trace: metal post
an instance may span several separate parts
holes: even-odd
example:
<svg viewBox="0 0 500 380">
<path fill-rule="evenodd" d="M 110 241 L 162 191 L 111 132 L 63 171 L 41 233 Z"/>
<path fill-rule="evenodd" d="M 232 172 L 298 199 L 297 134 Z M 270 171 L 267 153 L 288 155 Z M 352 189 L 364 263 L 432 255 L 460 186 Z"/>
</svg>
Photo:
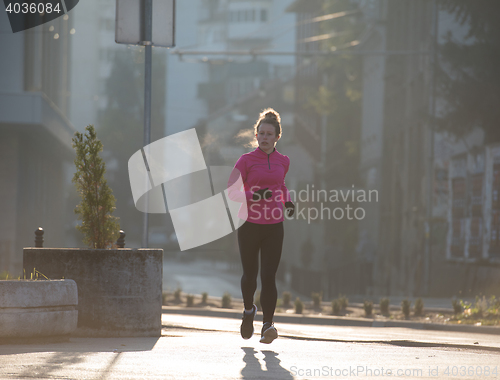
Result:
<svg viewBox="0 0 500 380">
<path fill-rule="evenodd" d="M 120 230 L 119 233 L 120 234 L 119 237 L 116 242 L 117 248 L 124 248 L 125 246 L 125 239 L 126 235 L 123 230 Z"/>
<path fill-rule="evenodd" d="M 438 23 L 438 16 L 437 1 L 434 0 L 432 13 L 433 31 L 433 43 L 431 59 L 432 73 L 430 87 L 430 120 L 428 126 L 428 140 L 429 148 L 427 168 L 427 188 L 425 234 L 424 271 L 423 288 L 423 292 L 425 296 L 429 296 L 430 290 L 431 233 L 432 208 L 433 202 L 434 167 L 434 137 L 436 85 L 437 53 Z"/>
<path fill-rule="evenodd" d="M 150 143 L 151 105 L 151 82 L 152 60 L 152 0 L 143 0 L 144 12 L 144 34 L 143 45 L 145 45 L 145 80 L 144 113 L 144 131 L 143 146 L 147 147 Z M 148 248 L 148 232 L 149 216 L 148 212 L 145 212 L 143 222 L 143 227 L 142 248 Z M 146 211 L 148 210 L 148 195 L 146 192 Z M 146 177 L 146 181 L 149 181 L 149 172 Z"/>
<path fill-rule="evenodd" d="M 35 247 L 38 248 L 42 248 L 43 246 L 44 238 L 43 240 L 44 231 L 42 227 L 40 227 L 36 230 L 35 231 Z"/>
<path fill-rule="evenodd" d="M 328 117 L 325 111 L 322 116 L 321 121 L 321 148 L 320 146 L 321 154 L 321 182 L 322 189 L 328 192 L 327 187 L 326 179 L 327 155 L 327 129 Z M 328 254 L 326 247 L 326 243 L 327 233 L 325 223 L 322 223 L 322 246 L 320 250 L 322 257 L 323 263 L 328 262 L 327 258 L 324 256 Z M 327 299 L 330 297 L 329 291 L 330 291 L 329 283 L 328 278 L 329 280 L 328 266 L 325 266 L 324 275 L 323 274 L 322 285 L 324 297 Z M 325 71 L 322 78 L 323 85 L 326 89 L 328 85 L 328 77 Z"/>
</svg>

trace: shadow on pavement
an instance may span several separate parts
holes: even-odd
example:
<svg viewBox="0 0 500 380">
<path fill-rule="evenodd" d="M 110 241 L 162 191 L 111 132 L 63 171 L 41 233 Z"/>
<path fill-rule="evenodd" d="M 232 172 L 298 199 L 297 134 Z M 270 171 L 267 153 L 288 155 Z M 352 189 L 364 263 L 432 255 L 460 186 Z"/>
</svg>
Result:
<svg viewBox="0 0 500 380">
<path fill-rule="evenodd" d="M 7 345 L 0 345 L 0 356 L 5 355 L 42 352 L 50 352 L 77 355 L 83 353 L 111 352 L 118 353 L 122 352 L 151 351 L 161 337 L 117 337 L 115 338 L 69 338 L 68 340 L 60 342 L 50 342 L 36 341 L 30 344 L 23 343 L 17 344 L 13 341 Z"/>
<path fill-rule="evenodd" d="M 242 349 L 245 353 L 243 360 L 245 362 L 245 366 L 241 371 L 241 379 L 247 380 L 254 379 L 292 380 L 293 378 L 291 373 L 280 365 L 280 360 L 278 357 L 278 353 L 270 350 L 261 351 L 264 355 L 264 361 L 266 365 L 266 370 L 263 370 L 257 357 L 254 355 L 258 353 L 253 347 L 242 347 Z"/>
<path fill-rule="evenodd" d="M 65 369 L 66 367 L 84 363 L 86 354 L 82 352 L 54 352 L 42 365 L 26 365 L 22 373 L 20 373 L 16 378 L 57 378 L 59 372 Z M 99 375 L 98 380 L 105 380 L 111 375 L 113 368 L 123 352 L 114 352 L 114 355 L 105 368 L 101 370 Z M 93 372 L 98 373 L 98 369 Z"/>
<path fill-rule="evenodd" d="M 85 359 L 82 353 L 70 352 L 56 352 L 48 358 L 42 365 L 28 365 L 24 366 L 24 370 L 16 377 L 21 378 L 47 378 L 51 377 L 54 373 L 62 370 L 66 367 L 83 363 Z"/>
</svg>

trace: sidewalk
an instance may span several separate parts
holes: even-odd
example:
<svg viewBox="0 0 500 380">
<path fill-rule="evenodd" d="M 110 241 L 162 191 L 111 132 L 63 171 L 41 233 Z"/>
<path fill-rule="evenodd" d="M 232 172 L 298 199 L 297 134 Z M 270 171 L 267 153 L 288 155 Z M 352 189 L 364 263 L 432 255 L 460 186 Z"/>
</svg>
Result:
<svg viewBox="0 0 500 380">
<path fill-rule="evenodd" d="M 323 378 L 327 379 L 355 377 L 359 379 L 372 379 L 383 371 L 391 371 L 407 378 L 431 379 L 446 378 L 446 371 L 452 374 L 455 369 L 464 366 L 472 367 L 474 373 L 466 375 L 468 379 L 484 379 L 484 372 L 479 373 L 478 368 L 491 374 L 499 371 L 500 338 L 496 335 L 461 333 L 394 328 L 349 327 L 276 323 L 280 336 L 271 345 L 259 344 L 260 323 L 255 323 L 256 332 L 250 340 L 243 340 L 239 333 L 240 320 L 233 318 L 191 316 L 178 314 L 162 314 L 163 327 L 162 337 L 139 338 L 71 338 L 65 343 L 0 345 L 0 379 L 34 379 L 113 380 L 118 379 L 235 380 L 282 380 Z"/>
</svg>

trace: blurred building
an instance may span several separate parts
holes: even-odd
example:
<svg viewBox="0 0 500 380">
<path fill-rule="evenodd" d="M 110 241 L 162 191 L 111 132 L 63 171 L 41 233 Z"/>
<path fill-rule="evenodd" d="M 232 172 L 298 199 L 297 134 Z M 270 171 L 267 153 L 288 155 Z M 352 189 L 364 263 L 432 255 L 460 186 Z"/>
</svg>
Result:
<svg viewBox="0 0 500 380">
<path fill-rule="evenodd" d="M 375 253 L 373 270 L 375 294 L 413 295 L 422 292 L 424 276 L 425 228 L 427 204 L 426 185 L 428 180 L 430 128 L 428 116 L 432 88 L 433 72 L 431 56 L 433 45 L 433 2 L 418 1 L 406 2 L 384 0 L 371 3 L 367 15 L 371 26 L 368 37 L 359 49 L 378 53 L 364 55 L 363 82 L 363 112 L 360 171 L 367 189 L 379 190 L 379 201 L 368 206 L 366 218 L 360 222 L 360 236 L 367 240 L 371 256 Z"/>
<path fill-rule="evenodd" d="M 64 201 L 67 197 L 66 187 L 70 177 L 69 168 L 73 156 L 71 142 L 74 128 L 68 118 L 69 106 L 68 96 L 71 63 L 68 58 L 71 45 L 71 20 L 64 16 L 42 25 L 20 32 L 12 33 L 6 11 L 0 14 L 0 50 L 3 54 L 0 63 L 0 271 L 7 270 L 16 275 L 22 274 L 23 247 L 34 246 L 34 232 L 40 225 L 45 231 L 45 246 L 60 247 L 65 245 L 65 240 L 68 212 Z"/>
<path fill-rule="evenodd" d="M 310 88 L 318 88 L 322 83 L 322 75 L 318 67 L 318 57 L 313 55 L 303 55 L 308 52 L 321 51 L 321 42 L 314 38 L 321 34 L 319 22 L 310 22 L 316 17 L 323 16 L 322 1 L 315 0 L 311 1 L 297 0 L 292 3 L 287 10 L 296 15 L 296 31 L 295 46 L 297 54 L 295 58 L 295 73 L 294 82 L 295 92 L 293 122 L 295 138 L 297 145 L 296 149 L 302 151 L 302 160 L 306 159 L 308 176 L 298 176 L 294 189 L 297 195 L 300 190 L 312 188 L 313 183 L 321 187 L 321 176 L 318 172 L 324 156 L 322 141 L 325 137 L 323 131 L 326 126 L 322 117 L 309 105 Z M 328 280 L 329 275 L 324 266 L 325 248 L 325 221 L 315 221 L 310 224 L 303 220 L 296 220 L 291 227 L 294 231 L 294 245 L 293 256 L 290 260 L 290 278 L 292 289 L 308 296 L 313 292 L 323 291 L 327 297 Z M 306 202 L 296 202 L 298 207 L 308 206 Z"/>
<path fill-rule="evenodd" d="M 90 0 L 80 3 L 69 16 L 72 18 L 73 30 L 72 38 L 74 42 L 70 51 L 70 57 L 72 64 L 71 77 L 70 117 L 77 130 L 83 132 L 86 126 L 91 124 L 98 128 L 98 110 L 106 107 L 105 84 L 110 74 L 112 58 L 116 50 L 126 48 L 122 45 L 116 44 L 114 36 L 115 30 L 115 0 L 95 1 Z"/>
<path fill-rule="evenodd" d="M 498 203 L 496 199 L 499 188 L 497 181 L 499 154 L 497 145 L 486 145 L 481 131 L 477 130 L 459 141 L 444 133 L 433 132 L 434 125 L 430 115 L 446 105 L 446 99 L 435 101 L 435 64 L 439 64 L 436 50 L 444 35 L 449 32 L 458 40 L 463 40 L 467 27 L 459 26 L 451 15 L 439 10 L 436 2 L 426 1 L 401 2 L 394 0 L 371 1 L 367 15 L 372 25 L 369 36 L 359 49 L 381 53 L 364 56 L 363 115 L 360 171 L 366 187 L 379 189 L 380 202 L 372 205 L 365 219 L 360 222 L 360 240 L 368 240 L 369 251 L 375 252 L 373 272 L 375 294 L 410 296 L 423 295 L 439 296 L 472 295 L 492 291 L 498 284 L 498 269 L 494 267 L 498 259 Z"/>
<path fill-rule="evenodd" d="M 297 241 L 292 269 L 292 285 L 295 290 L 309 296 L 313 292 L 322 292 L 325 298 L 336 296 L 340 293 L 364 294 L 371 281 L 370 262 L 364 258 L 358 257 L 356 242 L 357 221 L 348 219 L 347 215 L 338 218 L 332 214 L 338 210 L 344 213 L 350 202 L 331 200 L 332 192 L 343 192 L 354 191 L 358 186 L 358 153 L 347 154 L 349 144 L 357 145 L 360 129 L 356 113 L 360 110 L 355 101 L 348 99 L 346 82 L 350 81 L 350 70 L 360 79 L 356 63 L 349 67 L 340 55 L 333 55 L 338 50 L 344 50 L 347 55 L 363 35 L 363 21 L 360 16 L 363 5 L 361 1 L 347 1 L 329 2 L 321 0 L 295 0 L 287 10 L 296 14 L 296 74 L 294 83 L 296 91 L 294 110 L 294 127 L 296 140 L 309 160 L 309 176 L 300 178 L 296 190 L 307 192 L 310 198 L 308 202 L 299 201 L 300 206 L 313 214 L 317 211 L 320 215 L 316 220 L 295 222 Z M 320 200 L 318 191 L 326 192 L 328 198 Z M 324 106 L 321 102 L 333 102 L 337 103 Z M 364 244 L 363 252 L 367 253 L 368 245 Z M 351 62 L 360 62 L 358 57 Z"/>
<path fill-rule="evenodd" d="M 228 134 L 228 130 L 237 131 L 242 120 L 235 107 L 249 96 L 258 94 L 262 97 L 265 93 L 266 83 L 277 80 L 286 81 L 292 77 L 294 64 L 294 16 L 284 12 L 291 0 L 242 1 L 231 0 L 194 0 L 178 4 L 176 12 L 178 29 L 176 33 L 177 42 L 175 50 L 178 54 L 168 56 L 167 134 L 191 128 L 208 120 L 218 119 L 217 124 L 209 128 L 212 134 Z M 261 53 L 268 51 L 280 51 L 293 53 L 281 56 L 269 55 L 238 55 L 224 54 L 227 52 L 256 50 Z"/>
<path fill-rule="evenodd" d="M 439 295 L 452 294 L 458 290 L 465 294 L 473 296 L 479 294 L 496 294 L 500 288 L 500 217 L 500 204 L 499 200 L 500 186 L 500 144 L 487 141 L 482 130 L 478 128 L 459 140 L 443 132 L 436 134 L 436 143 L 434 147 L 434 160 L 435 170 L 433 194 L 434 248 L 432 259 L 430 285 L 432 292 Z M 466 41 L 468 24 L 459 25 L 450 14 L 440 11 L 439 18 L 438 43 L 444 43 L 446 34 L 451 33 L 456 41 Z M 437 114 L 446 105 L 446 99 L 438 101 Z"/>
</svg>

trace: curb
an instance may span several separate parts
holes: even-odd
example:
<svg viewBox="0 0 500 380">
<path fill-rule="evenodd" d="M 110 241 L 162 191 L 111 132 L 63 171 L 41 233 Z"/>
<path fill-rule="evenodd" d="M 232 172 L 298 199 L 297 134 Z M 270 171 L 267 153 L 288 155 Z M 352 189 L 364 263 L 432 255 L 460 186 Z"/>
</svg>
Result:
<svg viewBox="0 0 500 380">
<path fill-rule="evenodd" d="M 486 326 L 458 325 L 451 325 L 405 321 L 389 321 L 330 316 L 316 316 L 290 315 L 282 313 L 275 313 L 274 317 L 274 321 L 280 323 L 305 324 L 340 326 L 363 327 L 398 327 L 425 330 L 476 333 L 500 335 L 500 328 L 496 327 Z M 242 312 L 229 309 L 197 308 L 189 308 L 170 306 L 162 306 L 162 314 L 173 314 L 236 319 L 241 319 Z M 258 313 L 254 320 L 258 321 L 262 321 L 262 314 Z"/>
</svg>

